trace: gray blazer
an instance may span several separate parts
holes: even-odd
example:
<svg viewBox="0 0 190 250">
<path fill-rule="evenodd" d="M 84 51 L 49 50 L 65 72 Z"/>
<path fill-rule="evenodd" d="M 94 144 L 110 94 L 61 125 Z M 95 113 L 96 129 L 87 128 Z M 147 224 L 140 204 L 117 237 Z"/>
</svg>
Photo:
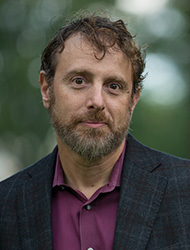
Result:
<svg viewBox="0 0 190 250">
<path fill-rule="evenodd" d="M 121 189 L 116 226 L 114 244 L 113 250 L 186 250 L 190 250 L 190 161 L 182 159 L 153 150 L 137 142 L 130 134 L 127 139 L 127 146 L 122 175 Z M 52 186 L 57 148 L 52 153 L 31 166 L 4 181 L 0 183 L 0 250 L 52 250 L 51 197 Z"/>
</svg>

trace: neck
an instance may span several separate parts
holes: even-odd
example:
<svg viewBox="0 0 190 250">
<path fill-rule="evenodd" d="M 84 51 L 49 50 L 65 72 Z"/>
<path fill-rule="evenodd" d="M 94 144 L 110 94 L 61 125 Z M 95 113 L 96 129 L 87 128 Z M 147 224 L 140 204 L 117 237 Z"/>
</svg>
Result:
<svg viewBox="0 0 190 250">
<path fill-rule="evenodd" d="M 79 155 L 70 150 L 66 145 L 60 142 L 59 138 L 57 138 L 58 145 L 60 158 L 61 163 L 64 171 L 65 177 L 65 182 L 70 185 L 74 189 L 78 190 L 81 192 L 89 199 L 93 194 L 96 190 L 108 183 L 112 170 L 115 164 L 122 152 L 124 147 L 125 139 L 122 143 L 115 151 L 96 162 L 89 162 Z"/>
</svg>

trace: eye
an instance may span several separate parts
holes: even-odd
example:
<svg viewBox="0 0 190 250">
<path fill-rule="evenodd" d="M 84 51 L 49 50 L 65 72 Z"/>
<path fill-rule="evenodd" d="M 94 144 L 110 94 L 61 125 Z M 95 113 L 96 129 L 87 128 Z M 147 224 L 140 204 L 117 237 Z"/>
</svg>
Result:
<svg viewBox="0 0 190 250">
<path fill-rule="evenodd" d="M 78 78 L 74 78 L 72 81 L 77 85 L 81 85 L 85 83 L 85 80 L 83 78 L 77 77 Z"/>
<path fill-rule="evenodd" d="M 121 88 L 119 84 L 115 83 L 111 83 L 110 85 L 109 83 L 109 87 L 114 90 L 119 90 Z"/>
<path fill-rule="evenodd" d="M 110 82 L 112 83 L 108 83 L 106 87 L 107 87 L 107 91 L 112 94 L 116 94 L 114 95 L 120 94 L 121 90 L 122 92 L 122 88 L 121 84 L 120 84 L 116 82 Z"/>
<path fill-rule="evenodd" d="M 87 82 L 85 78 L 78 76 L 77 77 L 73 77 L 71 80 L 71 86 L 76 89 L 82 89 L 86 87 L 87 86 Z"/>
</svg>

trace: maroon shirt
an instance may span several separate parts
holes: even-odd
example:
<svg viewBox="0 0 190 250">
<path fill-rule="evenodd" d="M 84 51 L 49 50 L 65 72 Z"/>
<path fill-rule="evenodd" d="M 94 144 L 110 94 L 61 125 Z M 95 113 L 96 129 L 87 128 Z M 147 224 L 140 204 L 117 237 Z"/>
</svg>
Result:
<svg viewBox="0 0 190 250">
<path fill-rule="evenodd" d="M 72 249 L 77 250 L 109 250 L 113 248 L 113 244 L 116 218 L 119 198 L 120 188 L 120 182 L 123 163 L 125 148 L 124 149 L 113 169 L 109 182 L 104 186 L 98 189 L 89 200 L 80 191 L 72 189 L 69 185 L 64 183 L 64 173 L 62 169 L 58 153 L 53 183 L 52 208 L 53 245 L 54 250 L 68 250 Z"/>
</svg>

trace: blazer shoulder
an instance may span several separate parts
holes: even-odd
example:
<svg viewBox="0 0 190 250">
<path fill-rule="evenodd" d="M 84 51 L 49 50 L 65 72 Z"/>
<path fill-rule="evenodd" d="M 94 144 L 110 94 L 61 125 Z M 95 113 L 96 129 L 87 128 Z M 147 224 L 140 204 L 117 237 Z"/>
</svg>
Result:
<svg viewBox="0 0 190 250">
<path fill-rule="evenodd" d="M 53 151 L 53 152 L 47 155 L 35 163 L 29 166 L 10 177 L 0 182 L 0 191 L 1 189 L 0 196 L 0 203 L 8 197 L 12 197 L 16 195 L 19 191 L 24 182 L 26 182 L 31 178 L 36 178 L 36 180 L 39 176 L 43 177 L 42 176 L 46 177 L 50 176 L 52 177 L 54 171 L 54 167 L 57 153 L 57 146 Z"/>
<path fill-rule="evenodd" d="M 150 172 L 159 173 L 167 177 L 176 176 L 182 176 L 188 174 L 189 177 L 190 175 L 190 160 L 181 158 L 164 152 L 159 151 L 155 149 L 149 147 L 139 142 L 133 137 L 130 134 L 127 139 L 127 146 L 126 157 L 127 157 L 136 164 L 140 166 L 142 168 Z"/>
</svg>

